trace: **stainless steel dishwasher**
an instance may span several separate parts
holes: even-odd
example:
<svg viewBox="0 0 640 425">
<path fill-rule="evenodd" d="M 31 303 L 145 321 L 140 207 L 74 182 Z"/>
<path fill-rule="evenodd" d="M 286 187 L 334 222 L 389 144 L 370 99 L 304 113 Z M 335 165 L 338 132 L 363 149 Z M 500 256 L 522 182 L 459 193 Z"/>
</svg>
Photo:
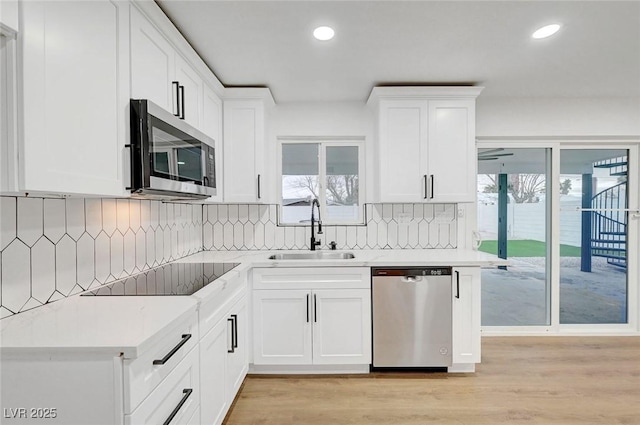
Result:
<svg viewBox="0 0 640 425">
<path fill-rule="evenodd" d="M 452 269 L 448 267 L 390 268 L 372 268 L 373 368 L 425 368 L 450 366 L 452 361 Z"/>
</svg>

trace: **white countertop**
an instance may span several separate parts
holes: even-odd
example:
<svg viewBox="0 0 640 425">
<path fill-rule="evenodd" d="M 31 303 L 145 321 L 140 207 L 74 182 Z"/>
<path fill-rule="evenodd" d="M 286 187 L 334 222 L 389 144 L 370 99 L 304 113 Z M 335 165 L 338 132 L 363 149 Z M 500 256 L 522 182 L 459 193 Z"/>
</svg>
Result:
<svg viewBox="0 0 640 425">
<path fill-rule="evenodd" d="M 495 267 L 509 264 L 506 260 L 500 259 L 494 255 L 473 250 L 453 249 L 426 249 L 422 250 L 359 250 L 329 251 L 325 250 L 320 252 L 349 252 L 354 254 L 355 258 L 339 260 L 332 259 L 294 260 L 268 260 L 269 256 L 275 253 L 309 253 L 309 250 L 255 251 L 203 251 L 178 260 L 182 262 L 235 262 L 242 263 L 243 269 L 253 267 L 324 267 L 347 266 L 367 267 L 402 266 L 468 266 Z"/>
<path fill-rule="evenodd" d="M 103 355 L 113 357 L 123 353 L 128 358 L 135 358 L 163 334 L 163 330 L 176 321 L 196 311 L 199 301 L 215 298 L 224 283 L 255 267 L 318 267 L 355 266 L 359 267 L 394 266 L 471 266 L 492 267 L 509 264 L 493 255 L 471 250 L 449 249 L 431 249 L 427 250 L 354 250 L 334 252 L 352 252 L 356 258 L 340 260 L 268 260 L 273 253 L 310 251 L 205 251 L 177 260 L 181 262 L 236 262 L 240 265 L 191 296 L 142 296 L 86 297 L 74 296 L 4 319 L 0 321 L 0 354 L 4 356 L 31 354 L 80 354 Z"/>
<path fill-rule="evenodd" d="M 5 356 L 42 353 L 64 355 L 89 353 L 96 356 L 102 355 L 114 357 L 122 353 L 128 358 L 135 358 L 164 334 L 163 330 L 171 326 L 175 321 L 195 312 L 198 304 L 197 299 L 189 296 L 141 296 L 87 297 L 74 296 L 4 319 L 0 323 L 0 355 Z"/>
</svg>

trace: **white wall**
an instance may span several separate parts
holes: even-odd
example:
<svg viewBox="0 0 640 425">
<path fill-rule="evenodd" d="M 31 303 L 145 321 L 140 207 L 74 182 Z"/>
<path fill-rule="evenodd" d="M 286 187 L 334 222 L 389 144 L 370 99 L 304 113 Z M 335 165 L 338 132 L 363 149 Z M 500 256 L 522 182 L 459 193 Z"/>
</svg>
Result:
<svg viewBox="0 0 640 425">
<path fill-rule="evenodd" d="M 477 137 L 495 137 L 576 136 L 640 136 L 640 98 L 501 98 L 485 97 L 481 95 L 477 101 Z"/>
</svg>

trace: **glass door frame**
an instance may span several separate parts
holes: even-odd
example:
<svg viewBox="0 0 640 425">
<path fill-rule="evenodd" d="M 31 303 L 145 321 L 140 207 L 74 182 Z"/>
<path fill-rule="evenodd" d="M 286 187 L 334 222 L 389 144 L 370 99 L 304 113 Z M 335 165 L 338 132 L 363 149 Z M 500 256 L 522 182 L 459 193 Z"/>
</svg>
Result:
<svg viewBox="0 0 640 425">
<path fill-rule="evenodd" d="M 574 335 L 585 335 L 640 334 L 640 277 L 639 273 L 640 253 L 639 249 L 640 231 L 640 178 L 639 174 L 640 156 L 640 140 L 631 138 L 561 138 L 477 138 L 476 149 L 507 148 L 512 149 L 527 148 L 549 149 L 550 157 L 549 183 L 547 189 L 550 194 L 551 205 L 547 213 L 547 238 L 548 242 L 546 268 L 547 278 L 550 283 L 547 303 L 550 308 L 550 324 L 543 326 L 482 326 L 482 335 L 549 335 L 553 334 Z M 618 324 L 560 324 L 560 187 L 560 151 L 573 149 L 628 149 L 628 204 L 629 216 L 627 232 L 627 283 L 627 310 L 628 323 Z M 477 230 L 477 222 L 473 228 Z"/>
</svg>

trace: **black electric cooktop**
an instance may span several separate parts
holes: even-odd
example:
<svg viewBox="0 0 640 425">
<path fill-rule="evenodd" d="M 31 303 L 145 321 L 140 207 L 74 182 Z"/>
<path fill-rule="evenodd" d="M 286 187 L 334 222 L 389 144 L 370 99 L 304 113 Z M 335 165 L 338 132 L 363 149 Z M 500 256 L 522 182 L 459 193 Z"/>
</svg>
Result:
<svg viewBox="0 0 640 425">
<path fill-rule="evenodd" d="M 119 280 L 87 292 L 83 293 L 82 296 L 146 296 L 179 295 L 190 295 L 206 286 L 240 264 L 238 263 L 168 263 L 168 264 Z"/>
</svg>

